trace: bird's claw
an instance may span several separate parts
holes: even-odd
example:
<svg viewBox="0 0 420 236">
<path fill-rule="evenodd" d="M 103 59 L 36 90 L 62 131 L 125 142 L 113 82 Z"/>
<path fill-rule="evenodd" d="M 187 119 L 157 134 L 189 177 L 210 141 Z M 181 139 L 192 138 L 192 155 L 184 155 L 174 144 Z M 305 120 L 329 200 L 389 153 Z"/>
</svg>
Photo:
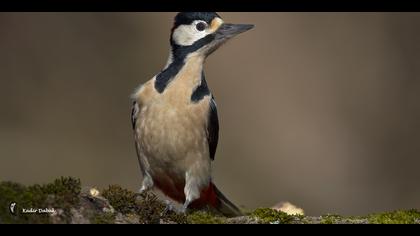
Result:
<svg viewBox="0 0 420 236">
<path fill-rule="evenodd" d="M 165 208 L 161 214 L 161 216 L 168 214 L 166 213 L 173 211 L 171 212 L 176 212 L 178 213 L 177 209 L 173 204 L 171 201 L 167 200 L 165 200 L 165 206 L 166 204 Z"/>
<path fill-rule="evenodd" d="M 135 193 L 135 195 L 137 200 L 142 199 L 140 198 L 144 198 L 146 197 L 148 192 L 150 191 L 150 189 L 142 187 Z"/>
</svg>

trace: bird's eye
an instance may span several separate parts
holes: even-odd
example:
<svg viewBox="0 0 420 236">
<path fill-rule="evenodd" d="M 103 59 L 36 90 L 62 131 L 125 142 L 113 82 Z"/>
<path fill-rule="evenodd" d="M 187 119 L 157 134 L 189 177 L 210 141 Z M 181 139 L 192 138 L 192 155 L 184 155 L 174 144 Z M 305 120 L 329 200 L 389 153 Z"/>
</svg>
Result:
<svg viewBox="0 0 420 236">
<path fill-rule="evenodd" d="M 196 29 L 199 31 L 201 31 L 205 30 L 206 26 L 207 26 L 206 23 L 202 22 L 200 22 L 196 25 Z"/>
</svg>

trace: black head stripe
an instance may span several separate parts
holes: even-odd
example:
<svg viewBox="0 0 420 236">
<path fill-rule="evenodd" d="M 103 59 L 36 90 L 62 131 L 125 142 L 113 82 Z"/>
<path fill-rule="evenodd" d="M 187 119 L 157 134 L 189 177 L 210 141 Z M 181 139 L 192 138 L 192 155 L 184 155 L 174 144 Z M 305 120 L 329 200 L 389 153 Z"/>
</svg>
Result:
<svg viewBox="0 0 420 236">
<path fill-rule="evenodd" d="M 193 52 L 199 49 L 213 41 L 215 37 L 215 34 L 210 34 L 198 40 L 191 45 L 189 46 L 178 45 L 172 40 L 171 39 L 172 52 L 175 60 L 176 59 L 180 59 L 184 60 L 188 54 Z"/>
<path fill-rule="evenodd" d="M 194 52 L 213 41 L 215 37 L 215 34 L 210 34 L 198 40 L 191 45 L 187 46 L 179 45 L 173 40 L 172 35 L 174 29 L 178 26 L 184 24 L 190 24 L 196 20 L 202 20 L 210 24 L 212 20 L 216 17 L 220 17 L 217 13 L 213 12 L 182 12 L 177 14 L 175 18 L 175 22 L 174 26 L 172 30 L 170 42 L 171 43 L 173 60 L 171 64 L 164 70 L 156 76 L 155 84 L 154 85 L 156 90 L 160 93 L 164 91 L 167 86 L 172 80 L 179 72 L 185 64 L 185 59 L 190 53 Z"/>
<path fill-rule="evenodd" d="M 172 80 L 179 72 L 185 64 L 185 58 L 191 53 L 196 51 L 213 40 L 215 36 L 214 34 L 211 34 L 197 41 L 193 44 L 189 46 L 184 46 L 172 44 L 172 49 L 173 61 L 167 68 L 157 75 L 155 82 L 155 88 L 160 94 L 164 91 L 167 86 Z"/>
<path fill-rule="evenodd" d="M 194 21 L 197 20 L 201 20 L 207 22 L 208 24 L 216 17 L 220 17 L 217 13 L 213 12 L 181 12 L 176 15 L 175 20 L 174 27 L 176 27 L 183 24 L 190 24 Z"/>
<path fill-rule="evenodd" d="M 161 72 L 156 76 L 155 83 L 154 85 L 156 90 L 160 93 L 164 91 L 167 86 L 172 80 L 179 72 L 182 68 L 184 64 L 184 60 L 174 60 L 166 69 Z"/>
</svg>

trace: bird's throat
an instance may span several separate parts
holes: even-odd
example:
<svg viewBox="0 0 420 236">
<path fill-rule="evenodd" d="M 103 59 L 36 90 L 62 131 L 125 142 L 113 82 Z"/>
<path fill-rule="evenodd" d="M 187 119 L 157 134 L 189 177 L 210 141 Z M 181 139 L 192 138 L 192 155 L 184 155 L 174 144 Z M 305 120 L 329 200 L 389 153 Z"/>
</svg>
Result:
<svg viewBox="0 0 420 236">
<path fill-rule="evenodd" d="M 167 88 L 176 86 L 172 89 L 177 89 L 177 87 L 181 87 L 187 89 L 191 91 L 199 86 L 200 86 L 202 77 L 203 65 L 205 58 L 197 53 L 192 53 L 188 55 L 188 56 L 181 60 L 181 59 L 170 57 L 170 60 L 164 70 L 156 76 L 155 84 L 155 88 L 159 93 L 163 93 Z"/>
<path fill-rule="evenodd" d="M 175 79 L 187 86 L 193 88 L 197 87 L 200 83 L 201 81 L 201 77 L 203 69 L 203 65 L 204 61 L 203 57 L 199 56 L 190 56 L 185 59 L 185 61 L 184 65 L 176 76 Z"/>
</svg>

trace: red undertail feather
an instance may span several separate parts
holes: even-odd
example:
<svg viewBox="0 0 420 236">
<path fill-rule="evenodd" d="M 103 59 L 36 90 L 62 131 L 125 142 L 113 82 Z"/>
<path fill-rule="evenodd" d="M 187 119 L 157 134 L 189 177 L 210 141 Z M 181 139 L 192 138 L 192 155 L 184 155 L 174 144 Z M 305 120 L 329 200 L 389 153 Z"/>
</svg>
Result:
<svg viewBox="0 0 420 236">
<path fill-rule="evenodd" d="M 242 215 L 242 214 L 238 207 L 226 198 L 218 188 L 212 183 L 210 183 L 209 187 L 201 192 L 201 197 L 195 201 L 189 206 L 192 208 L 200 208 L 207 205 L 211 206 L 213 208 L 220 213 L 224 215 L 229 217 L 238 216 Z"/>
<path fill-rule="evenodd" d="M 201 209 L 207 206 L 210 206 L 218 212 L 224 215 L 229 217 L 238 216 L 242 215 L 241 211 L 232 202 L 228 200 L 216 186 L 211 182 L 208 187 L 202 190 L 200 194 L 200 198 L 192 202 L 189 206 L 189 208 L 196 209 Z M 169 197 L 178 202 L 182 204 L 185 200 L 184 187 L 185 183 L 178 183 L 174 185 L 172 181 L 166 180 L 155 180 L 155 185 L 165 194 Z"/>
</svg>

